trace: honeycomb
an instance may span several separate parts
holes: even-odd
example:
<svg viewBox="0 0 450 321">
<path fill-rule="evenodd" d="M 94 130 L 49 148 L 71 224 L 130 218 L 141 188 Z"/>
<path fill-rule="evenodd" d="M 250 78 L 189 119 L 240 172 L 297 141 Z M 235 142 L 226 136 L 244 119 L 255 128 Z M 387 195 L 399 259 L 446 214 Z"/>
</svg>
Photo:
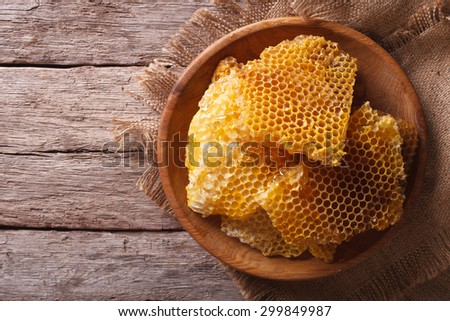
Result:
<svg viewBox="0 0 450 321">
<path fill-rule="evenodd" d="M 237 72 L 242 69 L 244 65 L 242 63 L 238 63 L 235 57 L 228 57 L 222 60 L 221 60 L 215 70 L 212 78 L 212 82 L 214 82 L 221 78 L 230 75 L 232 71 Z"/>
<path fill-rule="evenodd" d="M 303 153 L 311 160 L 318 160 L 325 164 L 336 166 L 340 164 L 346 135 L 347 124 L 351 108 L 357 66 L 354 58 L 339 49 L 337 44 L 317 36 L 298 36 L 292 41 L 286 40 L 275 46 L 266 48 L 256 60 L 250 61 L 242 68 L 245 82 L 243 100 L 246 123 L 254 139 L 262 141 L 268 132 L 271 136 L 271 140 L 278 143 L 291 153 Z"/>
<path fill-rule="evenodd" d="M 185 164 L 189 171 L 189 183 L 186 189 L 189 207 L 205 216 L 216 214 L 222 214 L 237 219 L 241 219 L 255 212 L 259 207 L 257 200 L 260 190 L 263 190 L 278 172 L 278 167 L 293 156 L 284 156 L 273 150 L 267 152 L 267 148 L 258 143 L 248 144 L 249 134 L 243 126 L 239 126 L 241 113 L 241 108 L 238 102 L 242 85 L 242 81 L 239 75 L 239 65 L 232 59 L 226 59 L 219 66 L 214 76 L 214 80 L 199 103 L 199 110 L 194 117 L 190 125 L 186 159 Z"/>
<path fill-rule="evenodd" d="M 294 258 L 299 256 L 308 249 L 312 255 L 326 262 L 331 262 L 333 258 L 336 249 L 336 245 L 331 244 L 327 245 L 311 244 L 304 243 L 297 245 L 286 244 L 280 233 L 273 225 L 265 210 L 259 209 L 256 213 L 243 220 L 236 220 L 223 216 L 221 222 L 221 230 L 230 237 L 238 238 L 241 242 L 249 245 L 259 250 L 264 256 L 283 256 L 289 258 Z"/>
<path fill-rule="evenodd" d="M 313 243 L 309 245 L 309 251 L 313 256 L 322 260 L 327 263 L 331 263 L 333 261 L 334 255 L 336 251 L 337 245 L 333 244 L 325 244 L 327 245 L 315 244 Z"/>
<path fill-rule="evenodd" d="M 400 118 L 396 118 L 397 123 L 400 135 L 403 141 L 401 148 L 405 167 L 405 173 L 408 174 L 411 172 L 411 168 L 413 164 L 414 160 L 415 153 L 418 146 L 418 133 L 415 127 L 410 123 Z M 383 116 L 388 114 L 382 111 L 377 111 L 378 115 L 382 115 Z"/>
<path fill-rule="evenodd" d="M 245 220 L 236 220 L 223 216 L 221 222 L 221 230 L 229 236 L 237 238 L 243 243 L 247 244 L 261 251 L 264 256 L 271 256 L 280 255 L 288 258 L 300 256 L 308 247 L 305 243 L 298 246 L 287 244 L 282 237 L 279 231 L 275 229 L 269 217 L 265 211 L 260 209 Z"/>
<path fill-rule="evenodd" d="M 381 115 L 367 103 L 353 113 L 349 120 L 345 153 L 340 167 L 323 166 L 317 163 L 307 164 L 303 163 L 296 167 L 289 169 L 275 180 L 264 193 L 262 206 L 268 213 L 276 229 L 280 231 L 285 241 L 290 244 L 295 244 L 310 240 L 317 244 L 339 244 L 350 239 L 355 235 L 370 229 L 382 230 L 398 221 L 402 213 L 404 182 L 406 178 L 401 150 L 402 141 L 396 121 L 391 115 Z"/>
<path fill-rule="evenodd" d="M 371 229 L 382 230 L 397 222 L 402 214 L 406 176 L 411 168 L 418 142 L 417 133 L 412 125 L 402 120 L 395 120 L 391 115 L 372 109 L 368 103 L 350 113 L 356 70 L 356 60 L 339 49 L 337 44 L 315 36 L 300 36 L 291 41 L 284 41 L 273 47 L 266 48 L 258 59 L 242 64 L 232 57 L 225 58 L 217 66 L 210 85 L 199 103 L 199 109 L 191 122 L 185 163 L 189 173 L 189 183 L 186 189 L 189 207 L 204 216 L 221 215 L 221 231 L 259 250 L 266 256 L 298 257 L 307 250 L 314 256 L 326 262 L 331 262 L 338 245 L 349 240 L 355 235 Z"/>
<path fill-rule="evenodd" d="M 239 101 L 242 95 L 243 83 L 241 75 L 241 71 L 237 63 L 233 63 L 233 59 L 226 59 L 219 64 L 214 76 L 215 80 L 210 85 L 199 103 L 199 110 L 193 118 L 190 125 L 189 135 L 194 135 L 198 142 L 219 142 L 225 144 L 230 142 L 247 141 L 250 139 L 250 134 L 245 126 L 237 126 L 240 122 L 240 118 L 243 111 L 242 105 Z M 194 156 L 201 157 L 202 149 L 198 149 L 199 153 Z"/>
</svg>

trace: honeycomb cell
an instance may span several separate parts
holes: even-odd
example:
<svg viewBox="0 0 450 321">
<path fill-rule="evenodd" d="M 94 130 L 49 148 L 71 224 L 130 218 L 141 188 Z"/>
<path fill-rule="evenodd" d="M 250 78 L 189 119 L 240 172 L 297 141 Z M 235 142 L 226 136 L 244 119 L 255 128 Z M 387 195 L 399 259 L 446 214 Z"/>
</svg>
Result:
<svg viewBox="0 0 450 321">
<path fill-rule="evenodd" d="M 399 220 L 403 211 L 405 173 L 403 159 L 401 151 L 402 139 L 395 119 L 389 115 L 381 115 L 367 103 L 351 115 L 348 125 L 347 142 L 341 166 L 337 167 L 325 166 L 319 163 L 303 163 L 296 167 L 288 169 L 271 184 L 264 194 L 262 206 L 268 213 L 274 225 L 281 233 L 286 242 L 294 245 L 305 240 L 320 244 L 339 244 L 350 239 L 355 235 L 370 229 L 383 230 Z M 293 210 L 286 210 L 286 204 L 301 204 Z"/>
<path fill-rule="evenodd" d="M 273 141 L 292 153 L 303 153 L 311 160 L 320 161 L 325 164 L 336 166 L 340 164 L 346 137 L 346 131 L 351 105 L 357 67 L 356 59 L 339 49 L 338 44 L 317 36 L 298 36 L 293 41 L 286 40 L 275 46 L 266 48 L 256 60 L 250 61 L 242 68 L 244 81 L 243 94 L 243 108 L 246 124 L 255 139 L 261 141 L 269 132 Z"/>
</svg>

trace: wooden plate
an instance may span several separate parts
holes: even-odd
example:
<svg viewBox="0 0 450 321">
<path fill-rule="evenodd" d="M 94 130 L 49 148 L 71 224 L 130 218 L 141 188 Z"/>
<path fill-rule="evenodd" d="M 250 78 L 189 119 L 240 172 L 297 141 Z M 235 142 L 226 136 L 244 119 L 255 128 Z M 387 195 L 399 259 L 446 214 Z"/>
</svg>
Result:
<svg viewBox="0 0 450 321">
<path fill-rule="evenodd" d="M 198 109 L 198 103 L 208 86 L 215 68 L 219 61 L 228 56 L 234 56 L 241 62 L 257 58 L 263 49 L 270 45 L 275 45 L 286 39 L 291 39 L 300 34 L 324 36 L 328 40 L 338 42 L 340 47 L 358 60 L 357 83 L 355 89 L 355 101 L 360 102 L 369 100 L 374 108 L 383 110 L 397 117 L 407 120 L 415 125 L 419 132 L 420 143 L 413 172 L 408 181 L 407 199 L 405 203 L 406 212 L 410 211 L 413 203 L 417 197 L 423 181 L 426 155 L 425 141 L 426 137 L 425 124 L 419 101 L 411 84 L 399 66 L 382 48 L 369 38 L 352 29 L 336 23 L 321 21 L 309 21 L 296 17 L 269 20 L 246 26 L 227 35 L 210 46 L 189 65 L 178 81 L 170 95 L 162 116 L 158 140 L 158 161 L 164 165 L 160 167 L 160 177 L 166 194 L 176 216 L 184 227 L 200 245 L 221 261 L 239 270 L 264 278 L 284 280 L 298 280 L 316 278 L 330 275 L 353 266 L 370 256 L 389 240 L 395 232 L 395 226 L 382 233 L 370 232 L 359 235 L 350 242 L 339 246 L 333 263 L 328 264 L 310 256 L 305 255 L 297 259 L 289 259 L 281 257 L 264 257 L 259 251 L 241 243 L 237 239 L 228 237 L 220 231 L 220 220 L 216 217 L 204 219 L 188 208 L 186 200 L 186 187 L 188 183 L 188 174 L 184 164 L 184 146 L 187 140 L 188 129 L 192 118 Z"/>
</svg>

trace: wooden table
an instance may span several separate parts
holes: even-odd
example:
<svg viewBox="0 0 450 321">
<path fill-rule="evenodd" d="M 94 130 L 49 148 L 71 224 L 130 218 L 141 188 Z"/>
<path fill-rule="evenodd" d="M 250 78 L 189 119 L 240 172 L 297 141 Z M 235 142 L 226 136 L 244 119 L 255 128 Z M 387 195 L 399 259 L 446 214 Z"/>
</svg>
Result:
<svg viewBox="0 0 450 321">
<path fill-rule="evenodd" d="M 20 0 L 0 3 L 0 80 L 1 96 L 0 119 L 0 157 L 2 166 L 0 189 L 0 300 L 26 299 L 77 300 L 175 300 L 200 299 L 204 300 L 241 299 L 240 294 L 218 262 L 197 245 L 174 218 L 160 210 L 135 187 L 135 182 L 144 169 L 134 162 L 122 162 L 121 166 L 111 167 L 111 155 L 102 151 L 104 145 L 111 141 L 112 118 L 138 119 L 148 114 L 148 108 L 126 93 L 137 85 L 133 78 L 161 52 L 162 45 L 197 8 L 210 5 L 208 0 L 152 0 L 143 5 L 104 1 L 62 5 L 43 0 Z M 130 152 L 123 159 L 134 158 Z"/>
</svg>

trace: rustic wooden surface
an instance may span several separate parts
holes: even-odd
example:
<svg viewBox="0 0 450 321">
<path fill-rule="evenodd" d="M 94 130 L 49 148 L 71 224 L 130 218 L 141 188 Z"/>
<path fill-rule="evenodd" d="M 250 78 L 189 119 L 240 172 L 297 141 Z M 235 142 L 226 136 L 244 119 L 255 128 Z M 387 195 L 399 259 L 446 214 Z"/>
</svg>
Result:
<svg viewBox="0 0 450 321">
<path fill-rule="evenodd" d="M 174 218 L 163 212 L 134 187 L 134 183 L 143 169 L 134 152 L 118 155 L 103 152 L 104 146 L 111 141 L 112 118 L 137 119 L 148 115 L 148 109 L 125 92 L 135 89 L 134 77 L 161 52 L 162 45 L 197 8 L 210 5 L 208 0 L 192 0 L 150 1 L 144 4 L 115 3 L 103 1 L 62 5 L 54 1 L 22 0 L 0 3 L 0 83 L 2 103 L 0 109 L 0 162 L 2 166 L 0 189 L 0 300 L 32 299 L 75 300 L 161 300 L 230 300 L 241 299 L 239 292 L 218 262 L 198 246 Z"/>
<path fill-rule="evenodd" d="M 209 299 L 238 298 L 233 287 L 229 285 L 221 267 L 183 232 L 120 232 L 114 233 L 106 232 L 21 230 L 5 230 L 0 235 L 0 247 L 2 278 L 2 285 L 0 289 L 0 296 L 3 300 L 18 299 L 81 300 L 97 299 L 102 300 L 131 300 L 154 299 L 162 300 Z"/>
</svg>

